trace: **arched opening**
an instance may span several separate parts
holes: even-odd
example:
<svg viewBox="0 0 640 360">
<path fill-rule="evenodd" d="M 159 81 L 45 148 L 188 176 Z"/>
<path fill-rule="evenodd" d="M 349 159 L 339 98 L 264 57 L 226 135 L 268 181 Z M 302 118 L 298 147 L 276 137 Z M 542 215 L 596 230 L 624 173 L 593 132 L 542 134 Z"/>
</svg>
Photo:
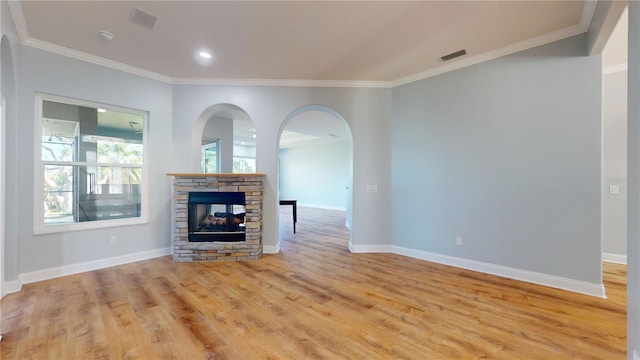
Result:
<svg viewBox="0 0 640 360">
<path fill-rule="evenodd" d="M 17 269 L 17 244 L 13 242 L 8 246 L 5 240 L 17 237 L 17 214 L 11 214 L 11 218 L 7 221 L 8 215 L 6 211 L 7 203 L 15 203 L 15 191 L 8 196 L 6 189 L 10 180 L 12 188 L 16 183 L 17 179 L 8 179 L 6 175 L 8 166 L 7 148 L 15 148 L 17 136 L 7 136 L 7 133 L 15 133 L 14 127 L 9 129 L 7 117 L 14 118 L 13 113 L 16 95 L 15 86 L 15 70 L 12 51 L 9 39 L 3 35 L 0 44 L 0 141 L 0 299 L 8 291 L 5 280 L 6 277 L 16 273 Z M 7 110 L 7 101 L 13 106 Z M 7 229 L 6 224 L 11 224 L 11 230 Z M 16 161 L 12 161 L 12 165 L 18 164 Z M 8 266 L 11 270 L 7 271 Z"/>
<path fill-rule="evenodd" d="M 279 207 L 282 215 L 279 231 L 279 240 L 287 240 L 296 236 L 296 221 L 303 226 L 297 228 L 304 232 L 307 224 L 309 232 L 320 233 L 326 228 L 327 232 L 335 231 L 336 236 L 346 236 L 344 247 L 348 247 L 353 229 L 352 216 L 353 148 L 352 134 L 347 122 L 339 113 L 329 107 L 318 105 L 309 105 L 296 110 L 286 118 L 281 127 L 278 140 L 278 197 L 282 205 L 295 201 L 298 215 L 288 216 L 294 209 L 284 206 Z"/>
<path fill-rule="evenodd" d="M 200 173 L 256 173 L 256 139 L 257 135 L 251 118 L 248 113 L 238 106 L 230 104 L 217 104 L 209 107 L 199 116 L 194 129 L 194 155 L 197 159 L 197 167 Z"/>
</svg>

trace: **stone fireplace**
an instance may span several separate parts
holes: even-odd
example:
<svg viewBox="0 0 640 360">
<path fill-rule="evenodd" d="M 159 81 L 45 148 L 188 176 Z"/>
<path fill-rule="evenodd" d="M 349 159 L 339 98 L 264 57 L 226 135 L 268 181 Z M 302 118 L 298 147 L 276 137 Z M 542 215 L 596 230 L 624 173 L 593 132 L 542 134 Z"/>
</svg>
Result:
<svg viewBox="0 0 640 360">
<path fill-rule="evenodd" d="M 173 178 L 173 206 L 174 216 L 172 250 L 174 261 L 232 261 L 255 260 L 261 257 L 263 251 L 262 238 L 263 186 L 264 174 L 181 174 L 169 173 Z"/>
</svg>

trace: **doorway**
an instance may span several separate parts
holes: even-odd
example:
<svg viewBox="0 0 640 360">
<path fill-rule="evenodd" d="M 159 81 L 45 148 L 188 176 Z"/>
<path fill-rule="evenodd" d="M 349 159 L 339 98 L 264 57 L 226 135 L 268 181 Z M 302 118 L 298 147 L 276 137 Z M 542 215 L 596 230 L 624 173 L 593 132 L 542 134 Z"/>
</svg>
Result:
<svg viewBox="0 0 640 360">
<path fill-rule="evenodd" d="M 278 153 L 278 200 L 295 200 L 298 206 L 297 221 L 297 231 L 305 231 L 305 223 L 317 231 L 321 228 L 322 217 L 341 218 L 341 226 L 347 228 L 347 240 L 351 238 L 352 217 L 353 142 L 350 129 L 344 118 L 333 109 L 318 105 L 311 105 L 296 110 L 287 117 L 280 130 Z M 290 236 L 294 236 L 292 227 L 281 226 L 279 230 L 279 239 L 286 239 Z M 283 225 L 291 224 L 288 217 L 283 217 Z M 287 207 L 281 207 L 280 211 L 292 211 Z M 345 248 L 349 247 L 346 241 Z"/>
</svg>

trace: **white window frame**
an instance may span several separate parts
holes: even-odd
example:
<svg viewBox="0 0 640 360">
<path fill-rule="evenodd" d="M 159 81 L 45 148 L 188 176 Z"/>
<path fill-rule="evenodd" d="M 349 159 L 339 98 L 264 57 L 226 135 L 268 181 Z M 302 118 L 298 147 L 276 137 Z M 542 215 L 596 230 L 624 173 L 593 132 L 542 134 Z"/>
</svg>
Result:
<svg viewBox="0 0 640 360">
<path fill-rule="evenodd" d="M 204 161 L 203 156 L 203 152 L 207 149 L 214 146 L 215 144 L 216 150 L 216 157 L 215 172 L 208 172 L 201 168 L 202 173 L 220 173 L 220 139 L 216 138 L 202 138 L 212 142 L 207 143 L 209 144 L 203 145 L 201 147 L 201 163 L 205 162 Z"/>
<path fill-rule="evenodd" d="M 34 162 L 35 166 L 34 193 L 34 234 L 44 234 L 77 231 L 133 225 L 139 225 L 149 223 L 149 210 L 148 148 L 148 127 L 149 113 L 145 111 L 112 105 L 43 93 L 35 93 L 35 133 L 34 145 L 35 151 Z M 140 217 L 117 219 L 99 220 L 82 222 L 58 224 L 44 224 L 44 166 L 42 158 L 42 129 L 43 101 L 48 101 L 95 108 L 102 108 L 108 110 L 133 114 L 143 117 L 143 156 L 141 190 L 141 202 Z M 96 164 L 100 166 L 114 166 L 114 164 Z M 74 162 L 69 162 L 69 165 L 78 165 Z"/>
</svg>

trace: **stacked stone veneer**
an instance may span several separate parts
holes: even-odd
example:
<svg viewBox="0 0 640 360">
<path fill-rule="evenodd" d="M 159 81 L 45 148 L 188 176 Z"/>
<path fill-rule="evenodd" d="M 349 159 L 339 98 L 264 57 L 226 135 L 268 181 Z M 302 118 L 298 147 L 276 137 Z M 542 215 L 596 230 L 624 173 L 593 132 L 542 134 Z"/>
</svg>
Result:
<svg viewBox="0 0 640 360">
<path fill-rule="evenodd" d="M 263 252 L 262 236 L 263 222 L 263 174 L 168 174 L 174 177 L 173 184 L 174 194 L 173 198 L 174 206 L 174 216 L 173 261 L 232 261 L 255 260 L 259 259 Z M 246 200 L 245 232 L 246 238 L 244 242 L 188 242 L 188 192 L 209 192 L 244 192 Z"/>
</svg>

